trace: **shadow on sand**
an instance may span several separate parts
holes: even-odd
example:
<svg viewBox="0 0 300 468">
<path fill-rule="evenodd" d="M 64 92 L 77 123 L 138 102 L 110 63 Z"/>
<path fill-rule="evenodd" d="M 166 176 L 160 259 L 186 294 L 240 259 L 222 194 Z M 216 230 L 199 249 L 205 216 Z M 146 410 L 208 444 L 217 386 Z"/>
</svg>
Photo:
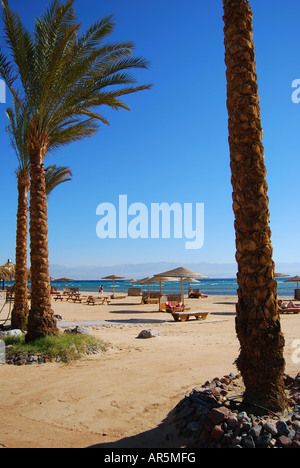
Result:
<svg viewBox="0 0 300 468">
<path fill-rule="evenodd" d="M 133 436 L 124 438 L 113 442 L 102 442 L 86 448 L 118 449 L 119 448 L 141 448 L 148 449 L 163 448 L 167 449 L 184 447 L 185 441 L 174 436 L 173 429 L 171 426 L 172 415 L 174 410 L 172 410 L 166 418 L 157 427 Z"/>
</svg>

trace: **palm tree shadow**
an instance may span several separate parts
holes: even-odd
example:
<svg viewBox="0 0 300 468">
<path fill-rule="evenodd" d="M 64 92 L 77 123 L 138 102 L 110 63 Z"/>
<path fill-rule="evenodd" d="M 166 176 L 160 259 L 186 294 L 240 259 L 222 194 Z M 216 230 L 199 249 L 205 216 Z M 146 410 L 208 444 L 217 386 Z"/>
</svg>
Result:
<svg viewBox="0 0 300 468">
<path fill-rule="evenodd" d="M 103 442 L 87 447 L 90 448 L 114 449 L 121 448 L 142 448 L 146 449 L 165 448 L 179 448 L 183 446 L 185 440 L 177 438 L 174 434 L 169 419 L 172 411 L 165 420 L 160 424 L 156 427 L 147 431 L 135 435 L 130 437 L 126 437 L 116 441 L 112 442 Z"/>
</svg>

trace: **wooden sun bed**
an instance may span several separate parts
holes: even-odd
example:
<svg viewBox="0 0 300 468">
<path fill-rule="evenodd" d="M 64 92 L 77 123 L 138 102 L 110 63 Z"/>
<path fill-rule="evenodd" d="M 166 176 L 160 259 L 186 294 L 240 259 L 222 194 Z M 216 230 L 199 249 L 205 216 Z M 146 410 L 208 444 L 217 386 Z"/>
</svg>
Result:
<svg viewBox="0 0 300 468">
<path fill-rule="evenodd" d="M 191 290 L 188 296 L 190 298 L 206 298 L 209 296 L 204 294 L 203 294 L 198 290 L 200 289 L 195 289 Z"/>
<path fill-rule="evenodd" d="M 159 303 L 159 298 L 147 298 L 142 301 L 146 304 L 155 304 Z"/>
<path fill-rule="evenodd" d="M 195 317 L 197 321 L 198 320 L 205 320 L 207 317 L 209 313 L 209 312 L 200 311 L 196 312 L 179 312 L 171 311 L 167 310 L 167 312 L 171 313 L 175 321 L 185 322 L 185 321 L 189 320 L 190 317 Z"/>
<path fill-rule="evenodd" d="M 281 308 L 279 307 L 278 309 L 281 315 L 282 314 L 299 314 L 300 312 L 300 307 L 283 308 Z"/>
</svg>

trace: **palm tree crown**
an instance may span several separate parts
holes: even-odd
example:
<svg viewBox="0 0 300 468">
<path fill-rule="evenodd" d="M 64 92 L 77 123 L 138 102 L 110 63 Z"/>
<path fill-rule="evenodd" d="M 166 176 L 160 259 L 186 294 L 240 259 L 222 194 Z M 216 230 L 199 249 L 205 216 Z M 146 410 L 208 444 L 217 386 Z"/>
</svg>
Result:
<svg viewBox="0 0 300 468">
<path fill-rule="evenodd" d="M 134 43 L 130 42 L 121 42 L 110 44 L 103 44 L 103 40 L 114 30 L 113 16 L 106 16 L 88 28 L 86 32 L 80 33 L 80 25 L 76 20 L 75 12 L 73 8 L 74 0 L 69 0 L 64 4 L 60 4 L 58 0 L 53 0 L 46 13 L 36 20 L 34 34 L 30 33 L 22 24 L 18 15 L 10 10 L 7 0 L 2 0 L 5 39 L 12 51 L 11 61 L 0 50 L 0 73 L 23 111 L 28 117 L 31 137 L 29 143 L 34 147 L 42 145 L 50 149 L 95 134 L 100 122 L 108 124 L 108 120 L 95 109 L 101 104 L 116 109 L 130 109 L 120 98 L 124 95 L 148 88 L 152 85 L 135 86 L 136 80 L 128 71 L 133 68 L 147 68 L 147 62 L 142 58 L 133 56 Z M 21 97 L 27 101 L 28 107 L 24 108 Z M 14 88 L 17 83 L 20 89 Z"/>
</svg>

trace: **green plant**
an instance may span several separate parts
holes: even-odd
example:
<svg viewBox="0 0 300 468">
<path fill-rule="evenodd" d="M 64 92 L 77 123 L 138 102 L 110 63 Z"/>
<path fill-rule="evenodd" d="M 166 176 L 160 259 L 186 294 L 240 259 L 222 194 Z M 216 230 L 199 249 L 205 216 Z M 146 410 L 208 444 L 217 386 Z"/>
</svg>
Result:
<svg viewBox="0 0 300 468">
<path fill-rule="evenodd" d="M 107 345 L 101 340 L 93 336 L 69 333 L 64 333 L 57 335 L 51 335 L 37 339 L 32 342 L 28 343 L 25 342 L 25 336 L 7 337 L 2 337 L 6 344 L 7 348 L 6 356 L 8 360 L 15 354 L 34 354 L 52 359 L 59 357 L 61 361 L 68 363 L 90 353 L 92 351 L 107 351 Z"/>
</svg>

